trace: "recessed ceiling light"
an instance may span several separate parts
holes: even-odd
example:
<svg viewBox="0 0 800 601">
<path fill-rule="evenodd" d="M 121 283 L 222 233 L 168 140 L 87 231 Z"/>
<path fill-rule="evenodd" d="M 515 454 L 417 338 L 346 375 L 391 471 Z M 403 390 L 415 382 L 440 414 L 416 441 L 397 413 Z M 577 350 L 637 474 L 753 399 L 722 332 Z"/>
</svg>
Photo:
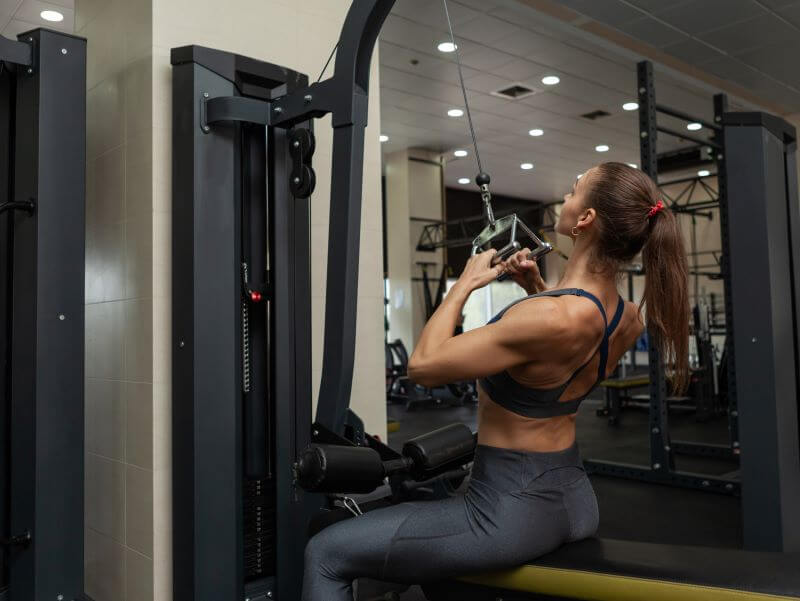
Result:
<svg viewBox="0 0 800 601">
<path fill-rule="evenodd" d="M 525 170 L 529 170 L 533 169 L 534 165 L 531 163 L 522 163 L 520 166 L 521 169 Z"/>
<path fill-rule="evenodd" d="M 629 166 L 635 169 L 638 169 L 638 165 L 634 163 L 628 163 L 628 167 Z"/>
<path fill-rule="evenodd" d="M 530 136 L 539 137 L 537 136 L 542 136 L 544 132 L 542 129 L 532 129 L 528 132 Z"/>
<path fill-rule="evenodd" d="M 603 144 L 595 146 L 595 150 L 598 152 L 606 152 L 610 150 L 610 146 Z"/>
<path fill-rule="evenodd" d="M 449 117 L 459 117 L 463 116 L 463 110 L 456 108 L 452 108 L 454 109 L 449 109 L 447 113 Z"/>
<path fill-rule="evenodd" d="M 687 129 L 691 131 L 696 131 L 701 129 L 702 128 L 702 124 L 697 122 L 692 122 L 687 124 Z"/>
<path fill-rule="evenodd" d="M 58 11 L 50 10 L 45 10 L 40 13 L 41 18 L 47 21 L 54 22 L 60 22 L 64 20 L 64 15 Z"/>
<path fill-rule="evenodd" d="M 710 171 L 706 170 L 699 170 L 696 174 L 700 177 L 706 177 L 710 175 Z"/>
<path fill-rule="evenodd" d="M 546 85 L 555 85 L 559 83 L 561 79 L 557 76 L 553 75 L 547 75 L 542 78 L 542 83 Z"/>
<path fill-rule="evenodd" d="M 458 181 L 458 183 L 464 185 L 469 184 L 471 180 L 468 178 L 459 178 Z"/>
<path fill-rule="evenodd" d="M 454 44 L 450 41 L 446 41 L 438 44 L 437 48 L 440 52 L 447 53 L 453 52 L 457 49 L 457 45 Z"/>
<path fill-rule="evenodd" d="M 379 137 L 379 141 L 382 143 L 387 142 L 389 139 L 388 135 L 382 134 Z"/>
<path fill-rule="evenodd" d="M 459 157 L 465 157 L 468 155 L 468 151 L 461 149 L 454 151 L 454 156 Z"/>
<path fill-rule="evenodd" d="M 628 111 L 632 111 L 636 110 L 640 107 L 639 106 L 637 102 L 627 102 L 622 105 L 623 110 Z"/>
</svg>

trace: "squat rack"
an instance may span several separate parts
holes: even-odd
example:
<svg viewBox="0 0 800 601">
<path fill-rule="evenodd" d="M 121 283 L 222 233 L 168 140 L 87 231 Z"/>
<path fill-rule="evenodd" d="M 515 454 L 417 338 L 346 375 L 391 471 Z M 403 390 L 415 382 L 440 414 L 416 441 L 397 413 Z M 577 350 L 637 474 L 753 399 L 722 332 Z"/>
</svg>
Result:
<svg viewBox="0 0 800 601">
<path fill-rule="evenodd" d="M 689 184 L 679 196 L 668 204 L 668 208 L 681 212 L 694 212 L 718 206 L 720 210 L 723 254 L 727 252 L 727 216 L 726 205 L 727 173 L 724 152 L 724 131 L 721 125 L 724 113 L 727 109 L 727 96 L 721 93 L 714 96 L 714 123 L 696 117 L 656 102 L 653 68 L 649 61 L 641 61 L 637 67 L 641 169 L 660 185 L 683 183 Z M 646 481 L 730 495 L 740 495 L 740 481 L 736 479 L 675 470 L 675 453 L 702 455 L 727 456 L 738 454 L 739 445 L 736 394 L 732 356 L 728 356 L 728 391 L 731 441 L 729 445 L 715 445 L 670 441 L 666 381 L 663 359 L 651 334 L 648 347 L 649 369 L 649 418 L 650 466 L 645 466 L 593 459 L 584 461 L 587 470 L 591 473 Z M 715 200 L 700 207 L 689 203 L 681 205 L 679 201 L 688 191 L 689 199 L 698 179 L 693 177 L 664 182 L 658 181 L 657 152 L 657 140 L 658 132 L 686 139 L 712 149 L 718 181 L 718 188 Z M 680 132 L 658 124 L 657 113 L 701 124 L 713 132 L 713 140 L 707 140 Z M 730 306 L 730 274 L 728 262 L 722 260 L 722 271 L 725 285 L 726 315 Z M 731 329 L 732 318 L 726 321 Z"/>
</svg>

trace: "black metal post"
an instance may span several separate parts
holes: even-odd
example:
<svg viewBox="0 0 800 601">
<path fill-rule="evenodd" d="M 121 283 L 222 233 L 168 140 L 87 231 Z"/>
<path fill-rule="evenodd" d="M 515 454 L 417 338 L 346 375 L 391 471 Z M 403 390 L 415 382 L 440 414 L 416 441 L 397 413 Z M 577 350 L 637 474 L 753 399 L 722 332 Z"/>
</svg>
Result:
<svg viewBox="0 0 800 601">
<path fill-rule="evenodd" d="M 5 385 L 10 442 L 10 517 L 6 533 L 16 539 L 30 533 L 30 545 L 9 545 L 9 598 L 39 601 L 83 598 L 84 434 L 84 238 L 86 108 L 86 42 L 81 38 L 41 29 L 20 35 L 24 42 L 4 43 L 0 53 L 12 48 L 31 50 L 30 60 L 20 59 L 27 67 L 17 68 L 13 136 L 13 177 L 9 172 L 10 200 L 36 209 L 7 212 L 6 233 L 13 229 L 13 244 L 5 247 L 4 278 L 11 276 L 11 321 L 10 387 Z"/>
</svg>

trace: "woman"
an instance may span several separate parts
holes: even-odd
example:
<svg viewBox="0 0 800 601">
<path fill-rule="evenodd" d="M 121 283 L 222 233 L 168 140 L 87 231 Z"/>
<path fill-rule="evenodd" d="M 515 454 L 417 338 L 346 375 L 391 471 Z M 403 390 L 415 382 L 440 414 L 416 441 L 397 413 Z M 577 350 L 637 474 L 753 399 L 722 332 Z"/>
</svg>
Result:
<svg viewBox="0 0 800 601">
<path fill-rule="evenodd" d="M 472 572 L 517 566 L 569 542 L 592 536 L 598 527 L 598 509 L 593 489 L 582 467 L 575 439 L 575 415 L 582 400 L 611 370 L 644 330 L 639 307 L 623 301 L 617 291 L 617 271 L 641 251 L 646 274 L 643 302 L 655 342 L 675 366 L 674 386 L 681 390 L 687 381 L 688 324 L 687 261 L 676 217 L 663 207 L 656 184 L 643 172 L 620 163 L 604 163 L 588 170 L 565 196 L 556 231 L 573 239 L 574 247 L 563 276 L 554 290 L 547 290 L 534 262 L 526 260 L 527 248 L 503 264 L 491 266 L 494 250 L 472 257 L 455 285 L 426 325 L 409 362 L 409 377 L 422 385 L 433 386 L 459 380 L 480 379 L 478 444 L 467 494 L 439 501 L 403 503 L 333 525 L 315 536 L 307 546 L 303 599 L 307 601 L 352 601 L 352 580 L 359 577 L 414 583 Z M 454 327 L 470 293 L 488 284 L 505 269 L 532 295 L 505 308 L 485 326 L 453 337 Z"/>
</svg>

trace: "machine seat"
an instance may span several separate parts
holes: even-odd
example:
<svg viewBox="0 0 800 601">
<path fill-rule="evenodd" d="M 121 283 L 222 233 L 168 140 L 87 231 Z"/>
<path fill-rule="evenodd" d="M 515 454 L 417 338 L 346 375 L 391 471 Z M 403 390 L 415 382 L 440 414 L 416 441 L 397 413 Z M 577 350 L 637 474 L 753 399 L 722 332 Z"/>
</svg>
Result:
<svg viewBox="0 0 800 601">
<path fill-rule="evenodd" d="M 773 553 L 691 546 L 680 546 L 607 539 L 587 539 L 561 548 L 526 565 L 510 570 L 469 576 L 453 581 L 426 586 L 425 591 L 431 601 L 455 600 L 538 599 L 542 596 L 597 601 L 740 601 L 800 599 L 800 553 Z"/>
</svg>

